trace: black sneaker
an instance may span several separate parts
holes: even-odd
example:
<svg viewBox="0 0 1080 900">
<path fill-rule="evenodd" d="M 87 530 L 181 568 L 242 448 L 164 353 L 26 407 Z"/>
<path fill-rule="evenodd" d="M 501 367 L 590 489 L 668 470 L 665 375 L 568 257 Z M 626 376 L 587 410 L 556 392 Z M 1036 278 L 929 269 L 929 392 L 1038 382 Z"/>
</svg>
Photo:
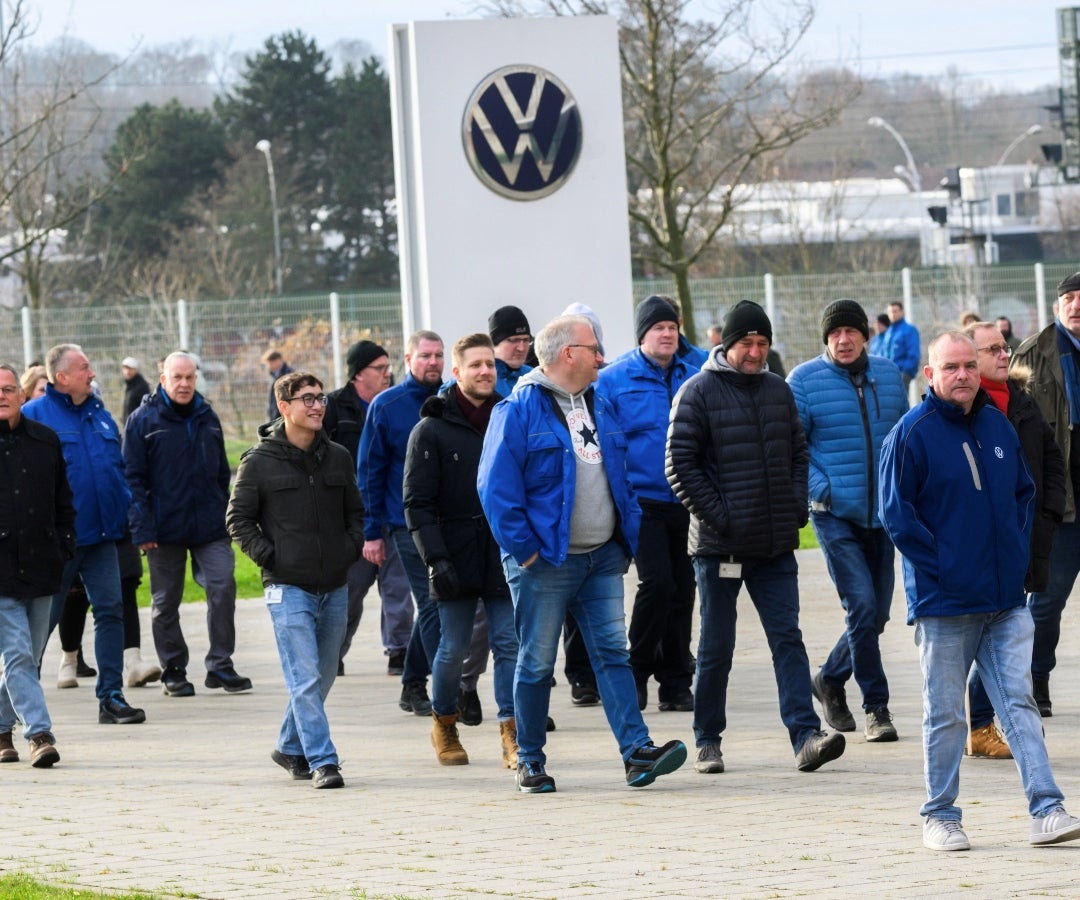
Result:
<svg viewBox="0 0 1080 900">
<path fill-rule="evenodd" d="M 388 655 L 387 676 L 400 677 L 404 672 L 405 650 Z"/>
<path fill-rule="evenodd" d="M 325 789 L 342 788 L 344 785 L 344 781 L 340 773 L 339 766 L 332 764 L 327 764 L 317 768 L 312 775 L 313 787 L 316 789 Z"/>
<path fill-rule="evenodd" d="M 304 756 L 300 755 L 286 754 L 275 748 L 271 754 L 271 760 L 289 772 L 293 780 L 308 780 L 312 778 L 312 773 Z"/>
<path fill-rule="evenodd" d="M 120 691 L 114 691 L 99 705 L 99 724 L 136 724 L 145 722 L 146 717 L 144 710 L 132 707 L 128 704 Z"/>
<path fill-rule="evenodd" d="M 658 748 L 651 742 L 635 750 L 625 762 L 626 778 L 628 785 L 635 787 L 641 787 L 653 783 L 658 776 L 668 774 L 680 768 L 687 759 L 687 747 L 682 741 L 673 740 Z"/>
<path fill-rule="evenodd" d="M 576 682 L 571 685 L 571 696 L 572 704 L 576 706 L 591 706 L 599 704 L 600 698 L 597 688 L 594 684 L 580 683 Z"/>
<path fill-rule="evenodd" d="M 519 791 L 525 793 L 537 793 L 556 792 L 555 779 L 546 773 L 544 765 L 534 761 L 528 762 L 519 762 L 516 775 L 516 783 Z"/>
<path fill-rule="evenodd" d="M 186 678 L 186 674 L 183 670 L 176 667 L 166 667 L 161 677 L 164 695 L 175 697 L 186 697 L 195 695 L 194 687 Z"/>
<path fill-rule="evenodd" d="M 843 735 L 839 733 L 829 733 L 820 730 L 812 733 L 804 742 L 796 754 L 796 766 L 799 771 L 807 772 L 816 770 L 826 763 L 840 757 L 844 753 L 846 741 Z"/>
<path fill-rule="evenodd" d="M 212 689 L 222 688 L 228 693 L 237 693 L 251 690 L 253 686 L 249 678 L 238 675 L 233 667 L 214 670 L 209 670 L 204 681 L 206 687 Z"/>
<path fill-rule="evenodd" d="M 458 722 L 467 726 L 477 726 L 482 723 L 483 717 L 481 702 L 477 691 L 461 689 L 459 693 L 458 710 Z"/>
<path fill-rule="evenodd" d="M 694 709 L 694 700 L 692 692 L 688 689 L 681 690 L 660 699 L 659 706 L 659 711 L 673 711 L 692 712 Z"/>
<path fill-rule="evenodd" d="M 400 708 L 404 711 L 413 713 L 419 716 L 428 716 L 431 712 L 431 702 L 428 696 L 425 685 L 421 683 L 413 683 L 411 684 L 404 684 L 399 702 Z"/>
<path fill-rule="evenodd" d="M 827 681 L 819 670 L 812 678 L 812 691 L 814 696 L 821 704 L 825 720 L 835 730 L 841 732 L 852 732 L 856 730 L 855 720 L 847 704 L 846 697 L 846 692 L 843 686 Z"/>
<path fill-rule="evenodd" d="M 864 734 L 867 742 L 894 742 L 898 740 L 898 733 L 892 722 L 893 718 L 886 705 L 870 710 L 867 714 Z"/>
</svg>

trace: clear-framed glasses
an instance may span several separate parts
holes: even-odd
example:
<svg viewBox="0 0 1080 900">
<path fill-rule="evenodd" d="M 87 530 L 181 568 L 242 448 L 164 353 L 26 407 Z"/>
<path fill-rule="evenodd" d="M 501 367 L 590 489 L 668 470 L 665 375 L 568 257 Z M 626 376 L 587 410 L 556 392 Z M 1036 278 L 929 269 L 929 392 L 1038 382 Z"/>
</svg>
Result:
<svg viewBox="0 0 1080 900">
<path fill-rule="evenodd" d="M 1012 348 L 1007 344 L 1002 342 L 991 345 L 987 347 L 978 348 L 978 351 L 993 356 L 1003 354 L 1008 358 L 1012 356 L 1013 352 Z"/>
<path fill-rule="evenodd" d="M 12 397 L 18 394 L 21 388 L 17 385 L 5 385 L 0 388 L 0 392 L 7 397 Z"/>
<path fill-rule="evenodd" d="M 506 342 L 510 343 L 518 347 L 527 347 L 533 345 L 533 339 L 529 337 L 526 336 L 522 337 L 515 337 L 505 338 Z"/>
<path fill-rule="evenodd" d="M 389 371 L 391 367 L 390 364 L 384 364 L 380 365 L 370 365 L 365 367 L 365 370 L 372 370 L 380 374 L 384 374 Z"/>
<path fill-rule="evenodd" d="M 317 404 L 324 407 L 327 405 L 328 399 L 324 392 L 319 394 L 305 394 L 287 398 L 287 402 L 301 401 L 306 408 L 312 408 Z"/>
<path fill-rule="evenodd" d="M 601 352 L 600 346 L 596 344 L 590 345 L 582 344 L 578 344 L 569 344 L 566 346 L 573 348 L 581 348 L 589 350 L 596 356 L 600 356 Z"/>
</svg>

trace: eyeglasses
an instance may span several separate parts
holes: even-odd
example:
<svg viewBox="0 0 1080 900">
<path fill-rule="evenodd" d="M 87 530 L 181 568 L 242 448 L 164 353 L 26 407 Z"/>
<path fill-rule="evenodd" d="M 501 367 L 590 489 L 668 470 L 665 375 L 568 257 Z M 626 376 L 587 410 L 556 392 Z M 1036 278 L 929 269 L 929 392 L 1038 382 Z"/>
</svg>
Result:
<svg viewBox="0 0 1080 900">
<path fill-rule="evenodd" d="M 324 407 L 327 405 L 328 399 L 326 394 L 321 393 L 319 394 L 310 394 L 298 395 L 287 399 L 286 402 L 300 401 L 308 408 L 312 408 L 317 404 Z"/>
<path fill-rule="evenodd" d="M 505 341 L 519 347 L 526 347 L 533 344 L 533 340 L 528 337 L 512 337 L 510 338 L 506 338 Z"/>
<path fill-rule="evenodd" d="M 572 344 L 568 344 L 567 347 L 576 348 L 583 348 L 591 351 L 596 356 L 601 356 L 601 349 L 599 345 Z"/>
<path fill-rule="evenodd" d="M 1003 354 L 1008 358 L 1012 356 L 1013 352 L 1011 347 L 1004 343 L 1001 343 L 982 348 L 978 348 L 978 351 L 982 353 L 986 353 L 992 356 Z"/>
<path fill-rule="evenodd" d="M 372 370 L 378 373 L 383 374 L 390 370 L 391 367 L 390 364 L 385 364 L 381 365 L 372 365 L 366 366 L 364 370 Z"/>
<path fill-rule="evenodd" d="M 4 396 L 11 397 L 15 396 L 19 392 L 21 388 L 15 385 L 7 385 L 0 387 L 0 391 Z"/>
</svg>

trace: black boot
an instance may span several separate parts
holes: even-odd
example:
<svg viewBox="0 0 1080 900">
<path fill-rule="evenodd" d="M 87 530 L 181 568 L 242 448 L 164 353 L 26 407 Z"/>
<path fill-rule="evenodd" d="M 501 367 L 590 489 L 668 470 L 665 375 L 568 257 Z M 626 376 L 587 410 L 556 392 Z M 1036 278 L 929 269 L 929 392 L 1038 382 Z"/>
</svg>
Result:
<svg viewBox="0 0 1080 900">
<path fill-rule="evenodd" d="M 1049 681 L 1048 677 L 1043 677 L 1033 676 L 1033 691 L 1035 702 L 1042 717 L 1052 717 L 1052 705 L 1049 693 Z"/>
</svg>

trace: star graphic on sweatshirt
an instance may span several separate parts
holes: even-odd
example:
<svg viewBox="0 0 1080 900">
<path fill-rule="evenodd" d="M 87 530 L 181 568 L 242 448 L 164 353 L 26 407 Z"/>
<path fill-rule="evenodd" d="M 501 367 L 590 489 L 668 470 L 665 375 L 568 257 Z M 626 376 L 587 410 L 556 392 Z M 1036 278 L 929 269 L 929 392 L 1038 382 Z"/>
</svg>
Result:
<svg viewBox="0 0 1080 900">
<path fill-rule="evenodd" d="M 579 431 L 581 437 L 583 442 L 583 446 L 588 446 L 590 443 L 599 448 L 598 442 L 596 439 L 596 433 L 594 429 L 589 428 L 588 424 L 583 422 Z"/>
</svg>

